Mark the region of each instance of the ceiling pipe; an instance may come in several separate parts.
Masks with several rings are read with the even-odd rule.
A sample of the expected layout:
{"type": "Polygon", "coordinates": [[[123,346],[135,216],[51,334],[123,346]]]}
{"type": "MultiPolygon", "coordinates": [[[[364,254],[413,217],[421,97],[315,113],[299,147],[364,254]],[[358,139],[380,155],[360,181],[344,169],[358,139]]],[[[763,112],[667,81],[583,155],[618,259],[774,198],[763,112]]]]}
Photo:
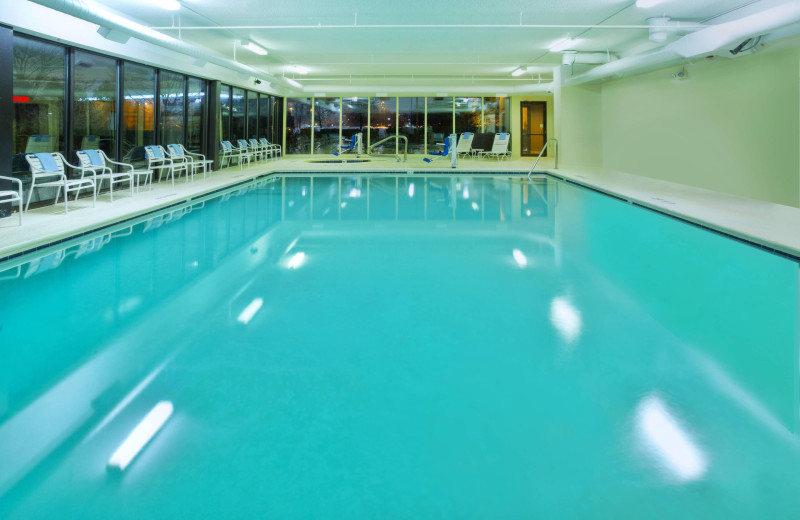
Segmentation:
{"type": "Polygon", "coordinates": [[[794,1],[728,22],[710,26],[683,37],[661,48],[646,54],[626,57],[603,65],[563,81],[563,86],[571,86],[600,81],[613,76],[645,72],[678,63],[690,58],[712,54],[719,49],[736,44],[749,37],[768,33],[777,29],[800,22],[800,2],[794,1]]]}
{"type": "Polygon", "coordinates": [[[618,60],[620,58],[613,54],[605,52],[590,52],[564,51],[562,54],[562,66],[570,66],[576,64],[603,64],[618,60]]]}
{"type": "Polygon", "coordinates": [[[195,46],[159,32],[115,13],[98,4],[92,0],[29,0],[32,2],[100,26],[99,34],[103,35],[103,31],[117,33],[122,32],[149,43],[195,58],[195,62],[208,62],[228,69],[247,77],[253,76],[274,84],[279,82],[276,77],[254,68],[231,60],[210,52],[202,50],[195,46]]]}

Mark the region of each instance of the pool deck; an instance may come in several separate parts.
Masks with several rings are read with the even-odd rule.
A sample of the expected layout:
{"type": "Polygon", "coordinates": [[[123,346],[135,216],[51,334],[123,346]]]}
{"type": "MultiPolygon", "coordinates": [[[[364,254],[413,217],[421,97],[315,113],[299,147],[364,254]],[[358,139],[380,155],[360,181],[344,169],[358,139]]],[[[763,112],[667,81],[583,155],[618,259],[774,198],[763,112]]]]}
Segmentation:
{"type": "MultiPolygon", "coordinates": [[[[527,173],[533,161],[528,158],[522,160],[460,159],[454,171],[444,159],[426,164],[417,156],[411,156],[406,163],[378,159],[363,163],[333,164],[310,163],[311,156],[293,157],[243,167],[233,166],[187,183],[182,177],[173,185],[166,182],[154,183],[152,190],[144,190],[131,196],[128,190],[117,191],[114,203],[110,202],[108,192],[99,195],[96,207],[92,208],[91,199],[82,199],[70,205],[70,212],[65,216],[63,203],[33,209],[23,215],[23,226],[18,226],[17,214],[0,220],[0,261],[130,218],[139,216],[273,172],[296,173],[379,172],[415,174],[429,173],[454,174],[473,172],[502,172],[527,173]]],[[[800,209],[624,173],[593,168],[553,167],[552,160],[542,159],[536,171],[545,171],[556,177],[592,188],[643,206],[758,244],[768,249],[800,259],[800,209]]]]}

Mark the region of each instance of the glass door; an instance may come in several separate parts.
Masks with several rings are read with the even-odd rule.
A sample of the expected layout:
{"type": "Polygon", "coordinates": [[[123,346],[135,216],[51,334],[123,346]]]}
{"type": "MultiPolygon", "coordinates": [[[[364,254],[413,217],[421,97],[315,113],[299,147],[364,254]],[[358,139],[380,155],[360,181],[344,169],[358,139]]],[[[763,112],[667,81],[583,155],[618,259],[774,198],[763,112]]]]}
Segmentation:
{"type": "Polygon", "coordinates": [[[521,127],[522,143],[521,156],[538,156],[542,149],[547,139],[546,130],[546,102],[540,102],[521,102],[521,127]]]}

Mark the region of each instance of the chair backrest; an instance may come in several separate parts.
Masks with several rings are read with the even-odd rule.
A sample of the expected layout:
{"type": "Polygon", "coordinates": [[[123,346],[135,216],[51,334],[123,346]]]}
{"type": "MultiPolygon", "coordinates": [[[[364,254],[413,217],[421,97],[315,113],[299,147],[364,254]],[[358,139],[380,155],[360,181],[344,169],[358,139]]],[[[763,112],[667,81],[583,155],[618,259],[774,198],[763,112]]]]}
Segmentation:
{"type": "Polygon", "coordinates": [[[50,152],[54,151],[55,142],[50,135],[43,134],[45,135],[33,135],[28,137],[25,153],[33,153],[50,152]]]}
{"type": "Polygon", "coordinates": [[[458,142],[456,151],[459,153],[465,153],[470,151],[472,143],[474,136],[474,134],[470,132],[465,132],[460,135],[458,142]]]}
{"type": "Polygon", "coordinates": [[[63,157],[58,152],[47,153],[26,154],[25,157],[30,166],[31,172],[34,177],[41,176],[47,177],[56,175],[65,174],[65,169],[63,157]]]}
{"type": "Polygon", "coordinates": [[[221,149],[225,152],[229,152],[232,151],[232,145],[230,141],[222,140],[224,141],[220,141],[220,145],[221,149]]]}
{"type": "Polygon", "coordinates": [[[263,137],[259,139],[259,141],[262,145],[269,146],[270,144],[268,140],[264,137],[263,137]]]}
{"type": "Polygon", "coordinates": [[[248,148],[248,144],[246,140],[242,139],[238,139],[237,141],[239,148],[246,149],[248,148]]]}
{"type": "Polygon", "coordinates": [[[100,150],[94,149],[90,149],[86,150],[80,150],[75,152],[79,160],[81,166],[85,168],[102,168],[106,166],[105,159],[105,155],[100,150]]]}
{"type": "Polygon", "coordinates": [[[184,155],[183,147],[179,144],[169,144],[168,143],[167,148],[170,154],[171,155],[179,157],[183,157],[184,155]]]}
{"type": "Polygon", "coordinates": [[[449,136],[445,138],[444,143],[444,148],[441,154],[443,156],[447,156],[450,152],[450,146],[451,146],[450,142],[450,138],[449,136]]]}
{"type": "Polygon", "coordinates": [[[507,152],[508,148],[510,133],[498,133],[495,137],[492,147],[491,153],[503,153],[507,152]]]}
{"type": "Polygon", "coordinates": [[[145,153],[148,160],[157,159],[162,159],[166,157],[161,146],[155,145],[146,145],[145,148],[145,153]]]}
{"type": "Polygon", "coordinates": [[[259,142],[254,138],[253,138],[249,140],[251,147],[255,148],[259,148],[260,146],[259,142]]]}

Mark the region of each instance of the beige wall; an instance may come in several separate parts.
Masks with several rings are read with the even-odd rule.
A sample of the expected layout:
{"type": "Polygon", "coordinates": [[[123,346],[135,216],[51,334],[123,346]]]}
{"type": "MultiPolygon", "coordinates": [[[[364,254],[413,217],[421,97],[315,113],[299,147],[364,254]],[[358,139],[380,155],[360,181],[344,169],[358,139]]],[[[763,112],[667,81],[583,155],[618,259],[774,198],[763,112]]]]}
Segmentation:
{"type": "Polygon", "coordinates": [[[557,110],[558,118],[556,135],[559,147],[559,164],[566,166],[578,166],[601,167],[603,162],[603,142],[601,109],[602,91],[599,85],[585,85],[572,87],[561,88],[557,97],[557,110]]]}
{"type": "MultiPolygon", "coordinates": [[[[670,75],[680,68],[674,67],[602,84],[602,165],[608,168],[753,198],[796,206],[800,205],[800,45],[793,45],[783,49],[732,59],[720,58],[706,59],[687,65],[688,81],[673,80],[670,75]]],[[[574,121],[566,119],[560,122],[565,127],[574,121]]]]}
{"type": "Polygon", "coordinates": [[[531,95],[527,96],[511,96],[510,130],[512,137],[511,144],[512,154],[513,158],[521,158],[521,102],[526,101],[542,101],[547,103],[546,108],[546,129],[548,138],[555,136],[554,131],[555,126],[554,107],[554,100],[553,95],[531,95]]]}

